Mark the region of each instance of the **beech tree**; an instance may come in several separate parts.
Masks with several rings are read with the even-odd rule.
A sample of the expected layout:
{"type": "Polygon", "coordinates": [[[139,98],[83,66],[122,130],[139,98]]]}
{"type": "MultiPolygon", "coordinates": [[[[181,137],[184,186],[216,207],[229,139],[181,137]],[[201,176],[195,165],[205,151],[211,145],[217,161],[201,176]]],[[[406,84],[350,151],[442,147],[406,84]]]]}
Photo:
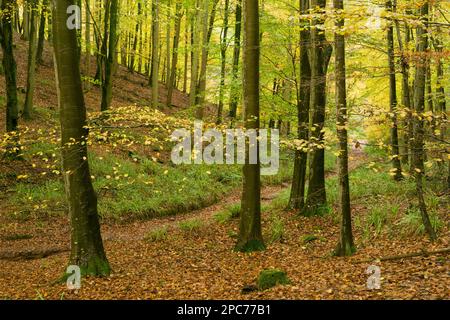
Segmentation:
{"type": "MultiPolygon", "coordinates": [[[[332,53],[332,46],[328,43],[325,33],[319,29],[324,22],[323,16],[319,16],[313,19],[311,29],[311,48],[310,52],[311,78],[311,98],[310,102],[312,114],[310,132],[310,141],[314,144],[314,148],[310,155],[309,177],[308,192],[306,202],[306,209],[308,214],[314,214],[319,212],[321,207],[326,206],[325,171],[325,150],[323,146],[324,133],[323,130],[325,124],[326,92],[326,77],[330,60],[332,53]]],[[[311,7],[323,10],[326,8],[326,0],[311,0],[311,7]]]]}
{"type": "MultiPolygon", "coordinates": [[[[259,72],[260,50],[260,37],[258,0],[244,0],[244,67],[243,75],[244,113],[245,128],[259,130],[260,118],[259,100],[260,96],[260,77],[259,72]]],[[[241,214],[240,227],[238,241],[235,248],[238,251],[248,251],[265,250],[265,245],[262,237],[261,222],[261,205],[260,201],[261,195],[260,170],[259,147],[258,141],[256,146],[257,154],[257,164],[250,164],[249,148],[247,148],[246,155],[246,163],[243,168],[243,190],[241,206],[241,214]]]]}
{"type": "MultiPolygon", "coordinates": [[[[391,151],[393,171],[393,175],[394,179],[398,181],[402,179],[402,174],[400,154],[399,139],[398,131],[397,102],[396,73],[394,45],[394,29],[392,21],[388,21],[387,34],[388,59],[389,63],[389,74],[390,102],[390,116],[392,121],[391,128],[391,151]]],[[[386,7],[388,12],[393,12],[393,5],[391,0],[386,1],[386,7]]]]}
{"type": "Polygon", "coordinates": [[[13,31],[12,22],[13,24],[12,13],[14,12],[15,0],[1,0],[1,6],[2,14],[0,22],[0,41],[3,53],[3,58],[2,62],[5,75],[6,93],[6,132],[16,132],[18,129],[18,123],[19,113],[18,109],[16,61],[15,61],[13,49],[13,31]]]}
{"type": "MultiPolygon", "coordinates": [[[[297,104],[298,138],[303,142],[303,146],[298,148],[295,152],[294,169],[291,192],[288,207],[290,209],[296,209],[301,212],[304,208],[305,202],[305,191],[307,164],[308,153],[307,150],[307,144],[309,137],[309,114],[310,106],[311,84],[311,68],[308,53],[310,49],[310,39],[309,20],[301,17],[300,22],[302,26],[300,33],[300,84],[297,95],[298,95],[297,104]]],[[[306,15],[309,9],[309,0],[300,0],[300,15],[306,15]]]]}
{"type": "Polygon", "coordinates": [[[416,40],[417,52],[422,53],[421,60],[416,64],[415,79],[414,84],[415,88],[414,93],[414,106],[416,114],[413,118],[414,131],[413,142],[413,162],[414,174],[416,185],[416,191],[418,199],[420,212],[425,229],[431,240],[436,240],[436,235],[428,214],[423,192],[424,160],[425,155],[424,144],[424,121],[422,115],[425,110],[425,97],[426,75],[426,71],[429,61],[425,53],[429,47],[428,42],[429,36],[426,29],[428,22],[429,4],[426,0],[420,8],[421,24],[417,27],[416,34],[416,40]]]}
{"type": "Polygon", "coordinates": [[[36,63],[37,55],[36,57],[37,49],[37,5],[36,0],[30,0],[30,17],[29,24],[30,22],[29,39],[28,58],[27,73],[27,77],[26,94],[25,101],[23,109],[23,115],[24,119],[31,119],[33,110],[33,101],[35,86],[36,63]]]}
{"type": "Polygon", "coordinates": [[[109,275],[111,270],[105,253],[101,236],[97,205],[97,198],[92,184],[89,166],[86,142],[88,131],[86,127],[86,111],[79,68],[79,61],[77,39],[77,30],[68,28],[66,23],[68,18],[67,8],[76,2],[72,0],[52,0],[53,32],[53,42],[58,91],[58,100],[60,111],[62,154],[62,164],[67,200],[69,204],[69,214],[71,226],[71,251],[69,264],[79,266],[83,275],[109,275]]]}
{"type": "MultiPolygon", "coordinates": [[[[347,128],[348,124],[347,101],[346,73],[345,35],[341,32],[346,22],[342,17],[337,19],[336,24],[337,30],[334,35],[335,39],[335,60],[336,94],[336,120],[337,134],[339,142],[338,168],[339,186],[339,200],[341,219],[341,228],[339,241],[334,253],[339,256],[346,256],[350,255],[356,250],[353,242],[352,227],[350,197],[350,188],[348,162],[348,137],[347,128]]],[[[334,8],[337,12],[342,14],[344,7],[343,0],[334,0],[334,8]]]]}

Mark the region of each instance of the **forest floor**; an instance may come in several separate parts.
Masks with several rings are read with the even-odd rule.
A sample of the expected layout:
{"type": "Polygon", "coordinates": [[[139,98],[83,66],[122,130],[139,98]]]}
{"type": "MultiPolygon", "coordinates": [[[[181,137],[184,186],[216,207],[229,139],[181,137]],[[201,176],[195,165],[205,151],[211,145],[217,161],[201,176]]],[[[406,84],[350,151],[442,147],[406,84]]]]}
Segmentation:
{"type": "MultiPolygon", "coordinates": [[[[267,251],[247,254],[233,252],[240,221],[232,216],[237,210],[241,194],[238,186],[228,189],[215,201],[207,201],[206,207],[196,210],[185,210],[180,214],[156,218],[114,219],[107,215],[102,221],[102,233],[105,247],[113,272],[109,278],[85,278],[79,291],[69,291],[65,285],[55,281],[64,273],[69,254],[70,236],[69,220],[63,209],[56,213],[15,216],[10,213],[24,204],[11,200],[19,185],[10,171],[27,163],[0,163],[0,295],[1,299],[450,299],[449,253],[427,255],[426,252],[450,247],[448,196],[431,192],[426,195],[435,223],[440,226],[438,242],[431,243],[420,228],[421,224],[411,204],[415,192],[409,181],[394,183],[389,175],[375,172],[372,163],[377,162],[376,155],[354,148],[350,161],[351,170],[352,206],[356,254],[348,258],[338,258],[331,255],[339,235],[339,216],[336,209],[337,197],[336,171],[328,170],[327,185],[330,209],[322,215],[311,217],[298,216],[296,212],[285,210],[289,194],[289,186],[283,177],[277,183],[265,184],[262,193],[262,217],[263,233],[267,246],[267,251]],[[265,268],[278,268],[287,272],[291,284],[243,294],[244,287],[254,284],[259,273],[265,268]],[[381,289],[369,290],[367,269],[372,264],[381,268],[381,289]],[[384,257],[397,256],[411,253],[424,253],[419,256],[382,261],[377,259],[384,257]]],[[[57,113],[57,100],[50,51],[47,47],[44,55],[45,65],[39,69],[35,98],[36,118],[25,125],[39,128],[56,119],[47,113],[57,113]]],[[[132,105],[146,106],[150,104],[151,93],[144,76],[129,73],[125,68],[120,67],[114,82],[113,107],[132,105]]],[[[17,39],[17,53],[19,85],[24,87],[26,71],[26,43],[17,39]]],[[[86,94],[88,111],[98,110],[100,103],[100,89],[94,86],[86,94]]],[[[173,108],[163,108],[167,115],[186,108],[188,97],[176,90],[173,108]]],[[[162,176],[165,169],[176,170],[164,163],[157,163],[151,172],[162,176]]],[[[190,200],[216,192],[207,188],[210,180],[205,180],[202,192],[190,200]]],[[[191,188],[200,182],[197,171],[192,171],[188,176],[192,181],[191,188]]],[[[31,190],[41,186],[33,179],[23,185],[31,190]]],[[[4,110],[0,114],[0,126],[4,128],[4,110]]],[[[125,167],[131,161],[117,156],[125,167]]],[[[132,195],[130,189],[124,188],[123,195],[132,195]]],[[[4,96],[4,86],[1,80],[0,96],[4,96]]],[[[94,165],[102,169],[96,155],[94,165]]],[[[165,97],[165,87],[161,86],[161,96],[165,97]]],[[[57,178],[52,177],[56,182],[51,187],[60,185],[57,178]]],[[[109,202],[120,201],[116,195],[109,202]]],[[[136,194],[144,199],[148,194],[136,194]]],[[[172,197],[176,190],[169,190],[172,197]]]]}
{"type": "MultiPolygon", "coordinates": [[[[239,202],[240,193],[235,191],[216,204],[206,208],[182,215],[123,224],[110,222],[101,225],[105,248],[114,273],[109,278],[88,278],[83,281],[80,291],[68,291],[65,284],[54,283],[67,263],[70,234],[68,217],[48,218],[18,222],[2,218],[2,234],[18,235],[22,237],[3,237],[0,249],[0,298],[11,299],[252,299],[449,299],[449,267],[448,254],[424,255],[416,257],[381,262],[375,258],[448,248],[448,230],[443,234],[438,242],[431,244],[424,236],[402,237],[387,232],[365,241],[361,228],[355,228],[355,241],[359,250],[351,258],[337,258],[330,255],[338,240],[339,228],[335,216],[300,217],[294,212],[284,212],[284,201],[279,200],[287,195],[286,185],[265,187],[262,191],[264,239],[272,239],[274,217],[281,219],[284,231],[281,238],[273,242],[267,240],[267,251],[248,254],[232,252],[238,228],[238,219],[218,219],[230,206],[239,202]],[[267,268],[278,268],[287,272],[292,284],[244,294],[242,288],[254,284],[260,271],[267,268]],[[371,264],[381,267],[381,290],[371,290],[367,289],[367,269],[371,264]]],[[[351,167],[355,171],[368,160],[362,152],[353,156],[351,167]]],[[[358,204],[353,207],[354,219],[367,214],[367,210],[358,204]]]]}

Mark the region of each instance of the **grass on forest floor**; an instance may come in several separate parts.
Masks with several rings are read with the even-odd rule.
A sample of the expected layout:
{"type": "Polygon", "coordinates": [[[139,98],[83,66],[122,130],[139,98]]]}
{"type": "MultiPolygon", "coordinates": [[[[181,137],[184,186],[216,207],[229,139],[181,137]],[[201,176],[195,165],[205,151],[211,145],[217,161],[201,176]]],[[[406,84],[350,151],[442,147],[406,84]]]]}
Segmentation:
{"type": "MultiPolygon", "coordinates": [[[[416,199],[415,184],[412,178],[407,178],[399,182],[394,181],[389,174],[390,164],[370,162],[357,168],[350,173],[350,187],[353,210],[353,220],[354,228],[360,230],[363,236],[363,240],[367,241],[385,232],[391,235],[399,234],[404,236],[411,235],[423,235],[425,232],[416,199]]],[[[438,197],[435,182],[426,180],[425,198],[430,219],[434,229],[438,232],[449,222],[445,210],[449,204],[448,197],[438,197]]],[[[331,217],[337,225],[340,221],[340,216],[338,212],[338,176],[329,176],[326,181],[328,209],[321,212],[331,217]]],[[[291,189],[285,189],[271,203],[268,210],[276,219],[287,207],[291,189]]],[[[373,159],[379,156],[379,152],[369,153],[369,157],[373,159]]],[[[276,233],[281,223],[272,227],[272,233],[276,233]]]]}
{"type": "MultiPolygon", "coordinates": [[[[178,214],[202,208],[216,202],[241,184],[241,167],[237,165],[185,165],[175,166],[163,164],[143,158],[136,162],[117,155],[111,154],[100,156],[94,152],[90,152],[90,165],[94,186],[99,198],[99,212],[102,217],[116,219],[138,219],[178,214]]],[[[13,213],[17,218],[27,218],[31,215],[37,216],[59,214],[66,211],[64,187],[60,178],[46,180],[41,183],[19,182],[12,187],[11,205],[21,209],[13,213]]],[[[279,174],[262,178],[263,184],[274,185],[290,180],[292,172],[292,161],[287,164],[281,163],[279,174]]],[[[37,146],[31,146],[29,152],[43,151],[43,153],[52,152],[53,148],[51,144],[41,143],[37,146]]]]}

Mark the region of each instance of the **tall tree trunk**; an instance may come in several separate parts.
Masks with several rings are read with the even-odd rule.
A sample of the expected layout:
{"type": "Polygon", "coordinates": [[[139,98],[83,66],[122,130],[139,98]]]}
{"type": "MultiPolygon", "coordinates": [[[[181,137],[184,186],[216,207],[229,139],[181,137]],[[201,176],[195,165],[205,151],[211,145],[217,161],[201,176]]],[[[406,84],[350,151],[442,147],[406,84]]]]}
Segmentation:
{"type": "Polygon", "coordinates": [[[35,85],[36,63],[37,38],[36,25],[37,21],[36,16],[37,16],[36,12],[37,8],[36,1],[38,0],[31,0],[30,15],[30,31],[28,55],[27,78],[27,84],[25,101],[23,111],[23,119],[31,119],[33,110],[33,101],[35,85]]]}
{"type": "Polygon", "coordinates": [[[62,161],[66,193],[69,204],[69,210],[71,225],[71,251],[69,264],[79,266],[83,275],[109,275],[111,270],[103,246],[97,209],[97,198],[92,184],[87,157],[87,148],[84,142],[88,134],[86,127],[86,111],[79,68],[79,57],[77,51],[77,35],[76,30],[69,30],[66,25],[67,17],[66,11],[69,6],[74,4],[74,0],[52,0],[52,7],[55,63],[56,68],[62,139],[62,161]]]}
{"type": "Polygon", "coordinates": [[[221,62],[220,83],[219,102],[217,118],[216,124],[221,124],[222,122],[224,102],[224,97],[226,69],[226,65],[227,41],[228,32],[229,24],[228,26],[229,18],[229,0],[225,0],[224,17],[224,21],[222,30],[221,35],[221,48],[220,50],[221,62]]]}
{"type": "Polygon", "coordinates": [[[173,43],[172,62],[171,70],[168,83],[167,107],[172,107],[172,101],[173,91],[175,84],[175,80],[177,68],[178,60],[178,49],[180,37],[181,27],[181,22],[183,14],[182,9],[182,5],[181,0],[176,0],[175,26],[175,31],[173,43]]]}
{"type": "Polygon", "coordinates": [[[213,5],[209,19],[209,25],[208,22],[208,12],[209,0],[205,0],[204,11],[204,22],[206,26],[203,31],[203,47],[202,52],[201,67],[198,85],[197,90],[197,99],[196,97],[197,112],[196,114],[198,119],[202,119],[204,112],[204,105],[206,97],[206,83],[207,65],[209,53],[209,45],[212,32],[214,25],[215,18],[217,5],[220,0],[214,0],[213,5]]]}
{"type": "Polygon", "coordinates": [[[171,22],[172,18],[171,7],[171,0],[168,0],[167,9],[167,14],[166,35],[166,67],[167,65],[165,72],[165,82],[167,86],[169,79],[170,81],[171,69],[170,70],[171,63],[171,56],[170,47],[171,43],[170,39],[171,35],[171,22]]]}
{"type": "Polygon", "coordinates": [[[185,32],[185,37],[184,50],[185,48],[184,57],[184,67],[183,86],[183,93],[187,93],[187,88],[188,68],[189,53],[188,49],[189,41],[188,43],[189,37],[189,17],[186,13],[185,32]]]}
{"type": "MultiPolygon", "coordinates": [[[[324,19],[320,17],[313,20],[313,25],[311,33],[311,49],[310,60],[312,74],[311,79],[311,106],[312,118],[310,138],[315,147],[311,154],[310,160],[308,192],[305,209],[307,214],[314,214],[319,213],[321,207],[326,206],[325,171],[325,149],[323,145],[324,141],[324,134],[323,130],[325,122],[326,94],[326,86],[328,65],[332,54],[332,47],[326,39],[325,33],[316,28],[324,23],[324,19]]],[[[326,0],[311,0],[311,7],[324,10],[326,6],[326,0]]]]}
{"type": "Polygon", "coordinates": [[[118,0],[110,0],[110,8],[109,39],[109,43],[107,52],[107,56],[105,58],[105,74],[104,79],[102,83],[102,94],[101,111],[105,111],[109,109],[111,104],[112,98],[112,78],[118,40],[117,30],[118,20],[118,0]]]}
{"type": "Polygon", "coordinates": [[[420,61],[417,61],[416,68],[414,98],[415,111],[418,116],[413,116],[414,126],[414,130],[413,149],[414,155],[413,159],[414,173],[416,184],[416,190],[418,198],[420,212],[426,232],[427,232],[431,240],[436,240],[436,234],[431,224],[424,198],[423,186],[424,166],[424,158],[425,154],[424,145],[424,121],[422,115],[425,109],[425,101],[426,69],[429,62],[424,53],[428,50],[428,36],[427,32],[429,5],[428,0],[420,7],[420,14],[422,21],[425,25],[419,25],[417,28],[417,34],[416,38],[417,44],[417,52],[422,55],[420,61]]]}
{"type": "MultiPolygon", "coordinates": [[[[244,116],[245,126],[246,129],[259,129],[260,117],[259,103],[260,87],[259,62],[260,60],[259,17],[258,0],[244,0],[244,61],[243,80],[245,112],[244,116]]],[[[256,143],[257,154],[257,164],[250,164],[249,150],[246,151],[246,163],[243,169],[243,192],[242,196],[240,228],[238,241],[234,250],[245,252],[251,251],[264,250],[265,246],[263,240],[261,226],[261,214],[260,199],[261,195],[260,174],[259,143],[256,143]]]]}
{"type": "MultiPolygon", "coordinates": [[[[13,50],[13,35],[12,16],[15,4],[15,0],[1,0],[1,9],[3,13],[0,22],[0,41],[3,53],[3,59],[2,61],[5,75],[6,97],[6,132],[17,132],[18,128],[18,123],[19,113],[18,108],[16,63],[13,50]]],[[[19,150],[17,148],[18,141],[12,141],[9,153],[13,155],[17,154],[19,150]]],[[[14,140],[15,140],[19,137],[15,134],[14,134],[14,140]]]]}
{"type": "MultiPolygon", "coordinates": [[[[389,77],[390,99],[390,115],[392,123],[391,124],[391,144],[392,170],[393,176],[396,181],[399,181],[403,179],[401,166],[400,155],[398,131],[397,108],[398,104],[397,99],[396,74],[394,44],[394,30],[392,21],[388,20],[387,37],[388,56],[389,68],[389,77]]],[[[393,4],[391,0],[386,1],[386,8],[388,12],[393,12],[393,4]]]]}
{"type": "MultiPolygon", "coordinates": [[[[311,69],[309,61],[308,54],[310,43],[310,38],[309,19],[300,18],[300,23],[303,27],[300,33],[300,85],[297,96],[298,137],[300,141],[304,141],[304,147],[295,151],[295,157],[293,178],[288,209],[296,209],[302,211],[305,204],[305,188],[306,180],[307,158],[308,157],[307,146],[309,135],[309,114],[310,102],[311,80],[311,69]]],[[[300,0],[300,15],[307,15],[309,8],[309,0],[300,0]]]]}
{"type": "Polygon", "coordinates": [[[160,44],[159,29],[159,0],[153,0],[152,5],[152,17],[153,21],[152,26],[152,70],[151,72],[152,76],[151,80],[152,86],[152,107],[157,108],[159,103],[159,48],[160,44]]]}
{"type": "Polygon", "coordinates": [[[199,50],[200,50],[199,45],[200,41],[199,36],[199,22],[201,19],[201,12],[199,9],[200,0],[196,0],[196,7],[194,13],[191,18],[191,62],[190,83],[189,100],[189,104],[191,107],[195,106],[196,97],[197,89],[196,91],[198,78],[199,60],[200,55],[199,50]]]}
{"type": "MultiPolygon", "coordinates": [[[[339,241],[334,253],[338,256],[349,256],[355,252],[355,248],[353,240],[351,215],[350,194],[349,172],[348,165],[348,140],[347,127],[348,123],[347,108],[346,79],[346,65],[345,42],[345,36],[340,31],[344,26],[344,18],[340,17],[336,22],[336,28],[338,29],[335,33],[335,50],[336,102],[337,134],[339,142],[339,146],[338,167],[339,171],[338,175],[339,179],[339,200],[341,215],[341,228],[339,241]]],[[[344,5],[342,0],[334,0],[334,9],[343,14],[344,5]]]]}
{"type": "MultiPolygon", "coordinates": [[[[435,49],[438,54],[436,69],[436,110],[438,114],[437,116],[439,120],[438,126],[437,128],[440,132],[440,136],[439,138],[443,141],[445,141],[448,123],[447,121],[446,104],[446,95],[444,85],[444,68],[443,59],[440,55],[442,54],[444,47],[441,40],[438,35],[434,42],[435,49]]],[[[446,188],[450,190],[450,160],[447,160],[448,164],[448,173],[446,181],[446,188]]],[[[439,35],[441,31],[438,27],[437,34],[439,35]]]]}
{"type": "MultiPolygon", "coordinates": [[[[91,21],[89,0],[87,0],[87,3],[85,11],[85,22],[86,26],[85,29],[86,55],[86,76],[89,77],[91,76],[91,25],[91,21]]],[[[88,80],[86,83],[86,87],[89,91],[90,87],[90,83],[88,80]]]]}
{"type": "Polygon", "coordinates": [[[137,11],[138,9],[137,15],[138,21],[136,22],[135,29],[135,33],[133,43],[133,47],[130,59],[129,67],[129,71],[134,74],[135,66],[135,59],[137,51],[137,47],[139,39],[138,38],[140,30],[140,26],[141,22],[140,22],[142,11],[142,6],[140,1],[138,1],[137,6],[137,11]]]}
{"type": "Polygon", "coordinates": [[[234,47],[233,57],[232,74],[232,78],[230,92],[230,98],[229,115],[231,119],[236,119],[237,113],[237,109],[239,98],[239,92],[238,77],[240,56],[241,40],[242,18],[242,0],[236,0],[235,17],[235,24],[234,47]]]}
{"type": "Polygon", "coordinates": [[[42,3],[41,14],[39,28],[38,46],[37,49],[37,58],[36,58],[38,65],[42,65],[43,63],[43,56],[45,37],[46,16],[48,13],[48,0],[43,0],[42,3]]]}
{"type": "MultiPolygon", "coordinates": [[[[405,44],[403,44],[400,27],[398,20],[395,20],[397,35],[398,43],[401,56],[400,61],[402,77],[402,105],[406,112],[406,116],[402,124],[402,128],[403,132],[402,136],[401,155],[401,161],[405,164],[410,163],[409,159],[410,155],[410,149],[409,145],[411,140],[412,135],[411,118],[412,113],[411,112],[411,97],[409,83],[409,63],[407,55],[405,49],[409,46],[410,38],[410,31],[407,22],[405,22],[405,44]]],[[[396,8],[395,3],[396,1],[394,0],[394,11],[396,8]]]]}
{"type": "Polygon", "coordinates": [[[28,41],[29,37],[30,29],[30,25],[29,21],[30,17],[30,11],[31,2],[35,0],[24,0],[23,5],[23,28],[21,38],[23,40],[28,41]]]}

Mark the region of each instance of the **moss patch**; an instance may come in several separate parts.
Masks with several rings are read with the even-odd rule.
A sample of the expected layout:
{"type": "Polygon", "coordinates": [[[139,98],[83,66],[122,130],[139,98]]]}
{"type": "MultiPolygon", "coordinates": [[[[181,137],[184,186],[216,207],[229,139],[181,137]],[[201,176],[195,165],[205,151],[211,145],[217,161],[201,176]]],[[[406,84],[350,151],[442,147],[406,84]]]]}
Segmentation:
{"type": "Polygon", "coordinates": [[[262,271],[261,272],[257,280],[257,286],[259,290],[265,290],[273,287],[279,285],[286,285],[290,283],[290,281],[287,276],[287,275],[284,271],[277,269],[267,269],[262,271]]]}

